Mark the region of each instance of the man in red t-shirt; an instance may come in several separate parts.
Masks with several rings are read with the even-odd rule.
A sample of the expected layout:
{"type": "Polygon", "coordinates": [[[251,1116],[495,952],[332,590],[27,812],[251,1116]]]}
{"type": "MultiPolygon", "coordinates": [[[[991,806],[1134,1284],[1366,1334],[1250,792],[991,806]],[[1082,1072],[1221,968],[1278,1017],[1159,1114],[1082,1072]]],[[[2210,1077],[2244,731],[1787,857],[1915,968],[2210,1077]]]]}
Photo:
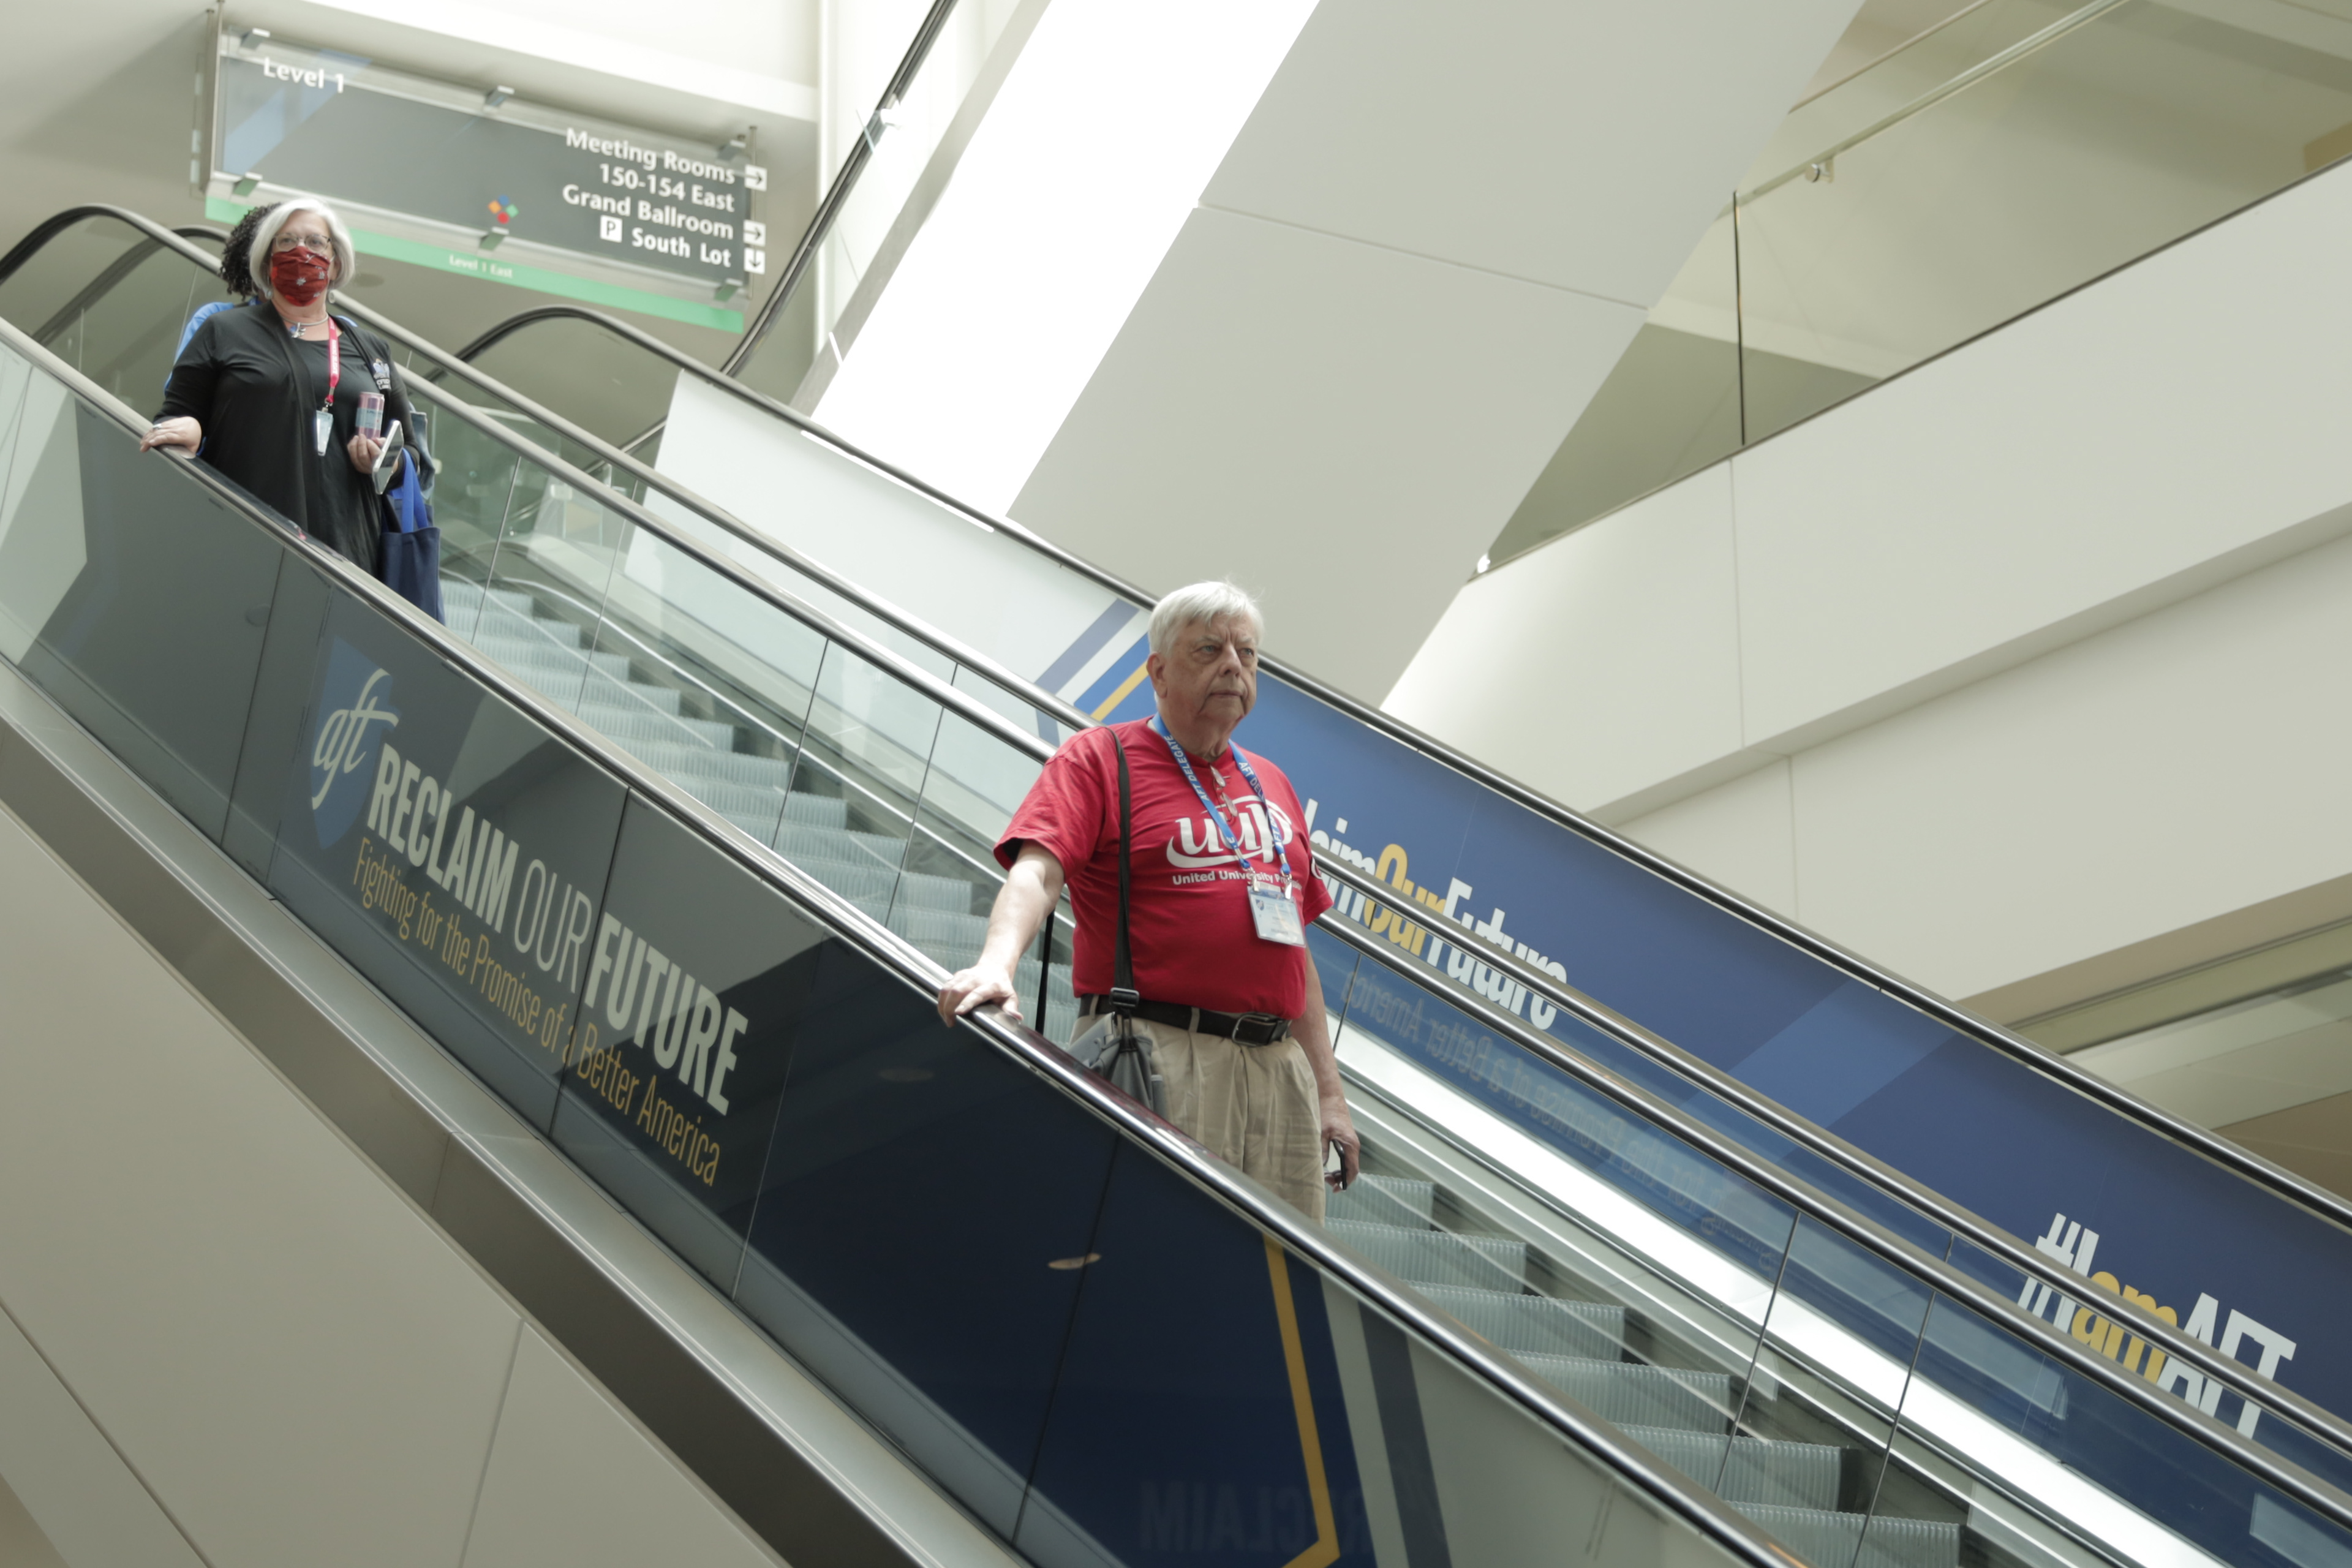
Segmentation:
{"type": "Polygon", "coordinates": [[[1337,1147],[1343,1167],[1331,1184],[1353,1183],[1359,1142],[1343,1098],[1317,974],[1302,932],[1332,901],[1313,870],[1303,811],[1288,779],[1271,763],[1226,743],[1255,701],[1261,616],[1249,596],[1228,583],[1208,583],[1172,592],[1154,610],[1148,665],[1160,717],[1080,733],[1051,758],[995,848],[1010,874],[993,906],[980,962],[950,978],[939,1000],[945,1021],[990,1004],[1020,1016],[1012,974],[1067,881],[1076,922],[1074,987],[1081,999],[1081,1031],[1112,989],[1120,826],[1117,744],[1126,751],[1132,804],[1129,925],[1138,1032],[1147,1034],[1166,1090],[1169,1121],[1316,1219],[1323,1217],[1326,1147],[1337,1147]]]}

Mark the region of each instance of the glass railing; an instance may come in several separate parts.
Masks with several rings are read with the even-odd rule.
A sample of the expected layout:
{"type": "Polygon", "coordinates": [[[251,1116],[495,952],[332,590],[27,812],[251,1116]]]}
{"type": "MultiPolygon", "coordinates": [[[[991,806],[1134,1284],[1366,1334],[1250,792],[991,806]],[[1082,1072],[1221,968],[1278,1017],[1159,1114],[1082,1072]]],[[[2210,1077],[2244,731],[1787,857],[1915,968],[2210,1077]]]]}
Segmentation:
{"type": "MultiPolygon", "coordinates": [[[[938,970],[502,675],[330,554],[271,521],[199,467],[135,451],[142,421],[9,330],[0,329],[0,652],[696,1269],[1032,1562],[1151,1564],[1196,1552],[1239,1563],[1388,1562],[1392,1542],[1462,1564],[1520,1564],[1538,1543],[1575,1540],[1598,1562],[1780,1563],[1761,1537],[1582,1410],[1528,1377],[1042,1045],[992,1016],[943,1030],[929,1003],[938,970]]],[[[819,708],[839,700],[894,731],[904,712],[881,675],[827,677],[815,649],[804,742],[849,773],[819,708]]]]}
{"type": "MultiPolygon", "coordinates": [[[[445,610],[452,632],[672,780],[763,847],[778,851],[951,970],[977,962],[990,906],[1003,878],[992,848],[1041,766],[1034,710],[920,647],[921,661],[876,647],[876,623],[852,642],[812,603],[814,584],[749,578],[684,520],[656,520],[580,469],[549,458],[501,422],[416,384],[418,397],[435,400],[445,610]]],[[[1076,1023],[1065,913],[1049,978],[1032,956],[1017,977],[1033,1017],[1042,979],[1047,1000],[1040,1027],[1063,1038],[1076,1023]]]]}
{"type": "MultiPolygon", "coordinates": [[[[751,1314],[870,1412],[982,1516],[1041,1561],[1137,1561],[1218,1536],[1236,1404],[1202,1367],[1126,1377],[1119,1345],[1160,1342],[1168,1312],[1215,1315],[1160,1272],[1273,1257],[1181,1212],[1186,1188],[1107,1131],[1065,1132],[987,1040],[938,1030],[922,996],[938,972],[876,975],[872,919],[950,966],[968,955],[994,838],[1042,749],[1018,728],[808,613],[761,598],[577,473],[499,443],[495,423],[452,409],[442,421],[445,479],[502,497],[497,518],[443,506],[451,628],[537,696],[520,714],[332,567],[274,537],[168,458],[131,457],[132,416],[75,398],[27,347],[7,366],[0,584],[7,654],[751,1314]],[[1155,1264],[1053,1316],[1030,1271],[1075,1273],[1148,1247],[1155,1264]],[[1019,1184],[1018,1215],[993,1230],[969,1210],[978,1172],[1019,1184]],[[622,766],[562,714],[627,746],[622,766]],[[677,819],[689,795],[711,814],[699,830],[677,819]],[[1139,1405],[1171,1429],[1133,1438],[1139,1405]]],[[[1336,1204],[1326,1233],[1813,1563],[2150,1562],[2192,1545],[2238,1562],[2279,1541],[2344,1551],[2352,1505],[2305,1473],[2335,1458],[2321,1444],[2284,1467],[2193,1412],[2132,1401],[2005,1305],[2020,1276],[1926,1268],[1799,1183],[1727,1155],[1702,1126],[1549,1063],[1502,1018],[1316,939],[1358,1089],[1378,1101],[1396,1063],[1441,1079],[1367,1139],[1374,1175],[1336,1204]],[[1501,1207],[1474,1168],[1516,1152],[1501,1207]]],[[[1364,1541],[1385,1529],[1348,1378],[1385,1421],[1401,1366],[1434,1443],[1384,1442],[1391,1507],[1424,1497],[1463,1561],[1524,1560],[1528,1496],[1496,1515],[1498,1491],[1553,1489],[1485,1433],[1476,1384],[1359,1302],[1318,1338],[1357,1458],[1364,1541]]],[[[1297,1395],[1254,1417],[1303,1434],[1315,1384],[1295,1324],[1264,1370],[1297,1395]]],[[[1326,1540],[1311,1483],[1294,1496],[1280,1539],[1301,1550],[1326,1540]]],[[[1273,1262],[1276,1327],[1308,1292],[1273,1262]]],[[[1269,1467],[1292,1463],[1293,1439],[1255,1433],[1269,1467]]],[[[2265,1410],[2266,1445],[2295,1430],[2265,1410]]]]}
{"type": "Polygon", "coordinates": [[[1988,0],[1792,110],[1492,547],[1497,563],[1704,467],[2267,195],[2352,152],[2352,12],[2342,5],[2183,5],[2151,0],[1988,0]]]}

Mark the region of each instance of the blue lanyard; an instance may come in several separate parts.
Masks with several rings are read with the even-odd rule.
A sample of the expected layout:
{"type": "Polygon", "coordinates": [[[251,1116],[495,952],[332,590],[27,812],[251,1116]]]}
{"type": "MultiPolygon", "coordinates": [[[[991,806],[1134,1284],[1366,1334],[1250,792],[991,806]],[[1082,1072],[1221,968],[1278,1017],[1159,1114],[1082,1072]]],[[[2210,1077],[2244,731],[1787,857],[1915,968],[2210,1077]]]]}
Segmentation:
{"type": "MultiPolygon", "coordinates": [[[[1238,837],[1220,807],[1210,797],[1199,781],[1182,747],[1176,742],[1156,716],[1148,721],[1150,727],[1162,737],[1181,771],[1214,822],[1226,847],[1239,862],[1246,865],[1248,858],[1238,837]]],[[[1237,768],[1258,799],[1266,821],[1267,835],[1279,863],[1286,889],[1294,883],[1282,837],[1273,822],[1274,805],[1238,746],[1231,747],[1237,768]]]]}

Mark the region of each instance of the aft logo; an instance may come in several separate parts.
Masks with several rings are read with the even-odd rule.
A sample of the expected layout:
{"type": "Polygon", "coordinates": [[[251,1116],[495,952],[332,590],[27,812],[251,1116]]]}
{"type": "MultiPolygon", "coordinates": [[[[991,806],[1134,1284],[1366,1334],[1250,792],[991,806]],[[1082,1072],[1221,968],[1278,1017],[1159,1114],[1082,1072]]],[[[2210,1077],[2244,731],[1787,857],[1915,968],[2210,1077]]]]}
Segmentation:
{"type": "Polygon", "coordinates": [[[337,637],[315,710],[318,715],[310,754],[310,802],[320,847],[331,847],[349,831],[369,796],[367,771],[384,732],[399,724],[399,711],[386,704],[393,687],[390,674],[337,637]],[[362,775],[356,784],[344,784],[354,774],[362,775]]]}

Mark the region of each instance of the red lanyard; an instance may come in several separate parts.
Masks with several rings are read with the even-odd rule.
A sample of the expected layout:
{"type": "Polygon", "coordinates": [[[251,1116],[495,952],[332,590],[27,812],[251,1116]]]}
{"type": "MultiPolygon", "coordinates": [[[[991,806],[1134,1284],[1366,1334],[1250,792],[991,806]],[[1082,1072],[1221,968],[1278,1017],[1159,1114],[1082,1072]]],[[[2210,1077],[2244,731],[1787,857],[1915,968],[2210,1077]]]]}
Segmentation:
{"type": "Polygon", "coordinates": [[[339,332],[331,316],[326,320],[328,352],[328,388],[323,403],[325,408],[331,410],[340,375],[339,332]]]}

